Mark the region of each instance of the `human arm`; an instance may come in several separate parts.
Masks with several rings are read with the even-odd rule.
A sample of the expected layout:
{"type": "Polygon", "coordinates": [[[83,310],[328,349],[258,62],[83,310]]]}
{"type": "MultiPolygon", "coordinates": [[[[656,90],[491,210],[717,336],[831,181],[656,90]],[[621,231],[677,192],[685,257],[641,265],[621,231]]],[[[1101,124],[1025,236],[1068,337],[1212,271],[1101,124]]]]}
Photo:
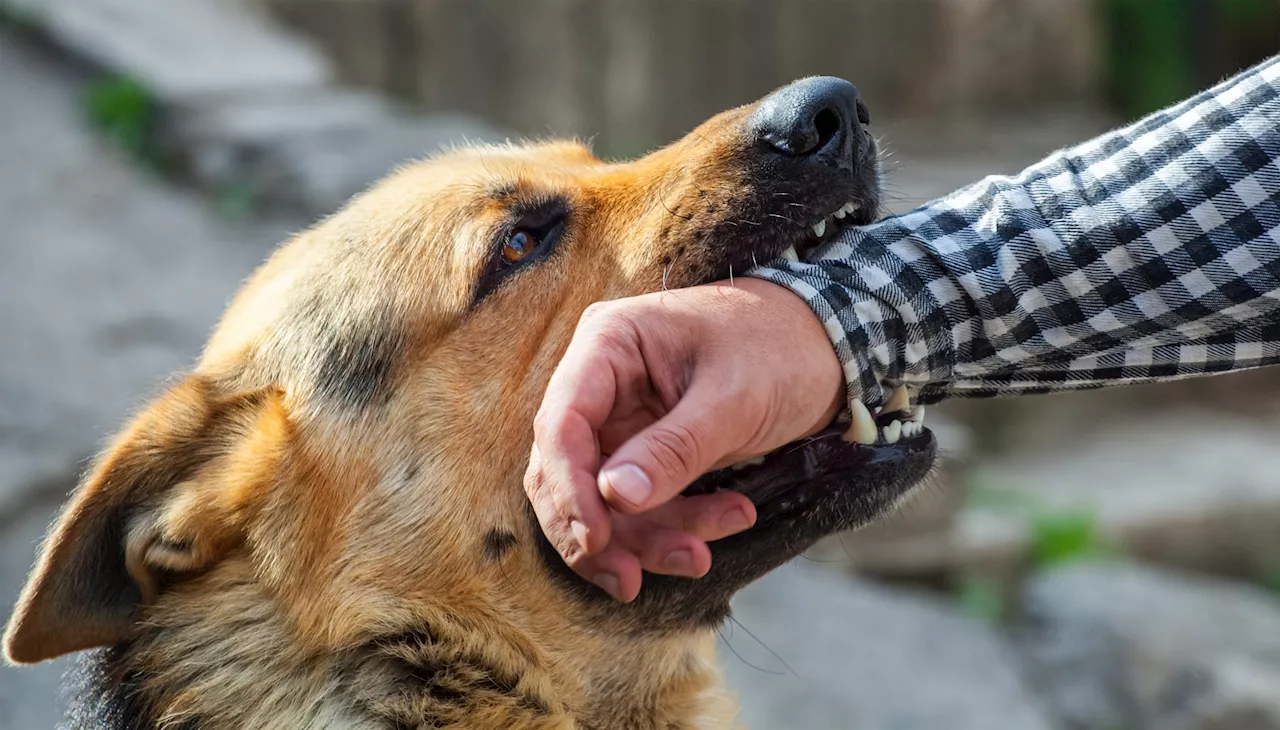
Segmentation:
{"type": "MultiPolygon", "coordinates": [[[[793,312],[790,328],[806,336],[788,341],[786,363],[752,369],[745,393],[771,393],[791,383],[790,396],[812,408],[829,403],[830,393],[794,388],[794,369],[817,361],[812,313],[840,359],[849,403],[883,403],[885,389],[906,383],[916,401],[1038,392],[1183,377],[1280,363],[1280,63],[1272,60],[1162,113],[1047,159],[1015,177],[992,177],[905,215],[845,232],[810,263],[777,260],[751,273],[798,293],[812,311],[793,312]]],[[[691,422],[757,426],[742,397],[702,401],[697,412],[667,412],[653,423],[691,436],[666,447],[638,429],[619,441],[650,479],[653,488],[641,503],[632,502],[605,477],[590,490],[572,490],[556,471],[575,467],[607,475],[620,457],[566,451],[557,441],[565,413],[594,397],[573,383],[586,373],[600,372],[592,352],[622,331],[649,333],[639,339],[677,359],[705,341],[672,339],[661,334],[687,325],[635,300],[622,300],[577,336],[544,402],[540,464],[526,481],[545,531],[582,576],[620,574],[623,599],[639,590],[640,569],[689,575],[705,573],[705,533],[669,528],[659,545],[609,522],[611,513],[635,518],[665,504],[711,463],[749,452],[691,422]],[[661,562],[664,549],[698,551],[697,571],[671,571],[661,562]],[[567,526],[579,520],[593,538],[576,542],[567,526]]],[[[751,348],[742,346],[739,358],[702,361],[702,373],[714,379],[718,368],[746,363],[751,348]]],[[[806,435],[794,422],[773,436],[785,442],[806,435]]],[[[755,310],[744,303],[736,316],[717,313],[724,328],[755,310]]],[[[692,506],[682,518],[697,523],[699,511],[692,506]]]]}
{"type": "Polygon", "coordinates": [[[850,398],[878,404],[885,386],[906,383],[923,403],[945,398],[1020,394],[1177,378],[1280,363],[1280,106],[1280,61],[1271,60],[1185,102],[1072,149],[1059,152],[1015,177],[991,177],[909,213],[845,233],[810,263],[777,260],[751,274],[788,287],[804,298],[824,323],[842,363],[850,398]]]}

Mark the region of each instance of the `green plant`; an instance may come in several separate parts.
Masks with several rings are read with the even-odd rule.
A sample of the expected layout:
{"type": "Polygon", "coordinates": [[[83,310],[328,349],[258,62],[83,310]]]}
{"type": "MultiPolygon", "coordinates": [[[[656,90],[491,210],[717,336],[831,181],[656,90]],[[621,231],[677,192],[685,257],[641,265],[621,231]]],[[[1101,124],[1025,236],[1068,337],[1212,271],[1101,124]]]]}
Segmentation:
{"type": "Polygon", "coordinates": [[[1257,577],[1258,583],[1265,589],[1280,595],[1280,559],[1272,559],[1267,565],[1263,567],[1257,577]]]}
{"type": "Polygon", "coordinates": [[[225,219],[235,221],[243,221],[252,216],[258,206],[258,191],[256,187],[248,183],[228,183],[217,188],[214,195],[214,207],[217,213],[225,219]]]}
{"type": "Polygon", "coordinates": [[[1104,545],[1095,515],[1089,510],[1074,509],[1057,511],[1044,511],[1032,515],[1029,524],[1032,562],[1037,568],[1082,560],[1097,559],[1109,556],[1110,552],[1104,545]]]}
{"type": "Polygon", "coordinates": [[[114,143],[148,167],[158,170],[162,168],[162,157],[156,137],[159,107],[150,92],[136,81],[121,76],[96,80],[87,85],[82,96],[83,110],[90,124],[114,143]]]}
{"type": "Polygon", "coordinates": [[[18,35],[27,35],[36,33],[39,27],[37,22],[34,7],[15,6],[17,7],[0,7],[0,30],[8,31],[18,35]]]}
{"type": "Polygon", "coordinates": [[[1108,81],[1113,102],[1124,115],[1133,118],[1140,117],[1184,98],[1195,90],[1192,62],[1188,47],[1192,32],[1191,0],[1105,0],[1106,18],[1110,33],[1107,61],[1108,81]]]}
{"type": "Polygon", "coordinates": [[[1034,493],[982,482],[971,481],[966,491],[966,508],[986,510],[1012,516],[1025,521],[1029,538],[1031,564],[1036,568],[1083,559],[1097,559],[1113,556],[1113,551],[1106,546],[1094,511],[1085,507],[1047,507],[1034,493]]]}
{"type": "Polygon", "coordinates": [[[956,598],[963,613],[977,620],[993,625],[1000,625],[1005,619],[1005,603],[998,582],[973,576],[963,576],[957,585],[956,598]]]}
{"type": "Polygon", "coordinates": [[[965,508],[984,509],[1005,513],[1014,512],[1029,512],[1039,506],[1031,494],[999,485],[982,482],[971,479],[966,486],[965,495],[965,508]]]}

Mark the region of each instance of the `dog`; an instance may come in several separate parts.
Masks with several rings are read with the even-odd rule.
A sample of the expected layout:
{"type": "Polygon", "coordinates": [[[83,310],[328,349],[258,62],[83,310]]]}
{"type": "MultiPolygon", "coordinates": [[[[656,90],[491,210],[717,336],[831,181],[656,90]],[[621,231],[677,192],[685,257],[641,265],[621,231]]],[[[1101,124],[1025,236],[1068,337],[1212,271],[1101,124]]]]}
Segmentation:
{"type": "Polygon", "coordinates": [[[674,730],[729,727],[736,711],[716,665],[714,638],[735,592],[828,534],[867,523],[888,511],[927,474],[936,445],[929,430],[866,445],[836,437],[847,429],[838,419],[818,437],[782,447],[757,463],[714,471],[695,482],[688,493],[738,489],[758,506],[755,527],[712,544],[713,569],[699,580],[650,575],[636,601],[622,605],[572,573],[541,533],[521,485],[543,390],[580,317],[596,302],[719,280],[781,255],[801,256],[846,225],[867,223],[880,205],[878,154],[865,104],[846,80],[814,76],[712,118],[683,139],[636,161],[606,164],[577,142],[459,148],[402,168],[275,252],[233,300],[192,373],[177,378],[118,435],[87,474],[52,529],[5,632],[4,651],[12,663],[31,663],[84,649],[69,726],[113,730],[395,730],[447,728],[674,730]]]}

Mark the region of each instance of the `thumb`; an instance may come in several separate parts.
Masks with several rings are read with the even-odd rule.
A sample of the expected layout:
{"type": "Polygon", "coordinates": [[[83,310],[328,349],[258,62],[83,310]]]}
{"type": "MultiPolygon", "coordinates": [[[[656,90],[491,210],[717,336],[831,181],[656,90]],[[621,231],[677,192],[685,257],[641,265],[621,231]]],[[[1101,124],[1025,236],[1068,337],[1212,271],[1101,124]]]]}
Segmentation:
{"type": "Polygon", "coordinates": [[[740,449],[750,431],[740,413],[727,413],[726,400],[715,386],[691,389],[672,411],[622,444],[605,463],[598,477],[598,487],[606,502],[620,512],[635,514],[664,504],[728,455],[740,449]]]}

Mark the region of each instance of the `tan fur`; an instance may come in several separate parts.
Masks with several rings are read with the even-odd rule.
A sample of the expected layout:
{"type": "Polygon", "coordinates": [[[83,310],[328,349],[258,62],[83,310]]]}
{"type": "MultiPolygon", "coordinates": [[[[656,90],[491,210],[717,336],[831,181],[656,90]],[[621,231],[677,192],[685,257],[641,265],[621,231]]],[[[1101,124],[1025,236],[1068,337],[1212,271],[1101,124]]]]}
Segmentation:
{"type": "Polygon", "coordinates": [[[721,684],[710,630],[653,637],[591,615],[548,575],[533,547],[539,539],[520,484],[541,393],[580,316],[593,302],[693,283],[711,271],[697,233],[725,224],[730,199],[740,195],[739,130],[746,108],[713,119],[685,140],[634,163],[607,165],[572,143],[462,149],[405,168],[280,249],[247,284],[225,314],[196,369],[144,411],[101,458],[53,532],[6,633],[6,653],[15,662],[36,661],[78,649],[127,641],[127,665],[143,670],[150,710],[164,728],[197,717],[199,728],[723,728],[734,712],[721,684]],[[550,196],[568,201],[572,224],[554,257],[516,275],[474,307],[472,292],[490,258],[494,234],[512,202],[550,196]],[[120,596],[83,546],[111,553],[109,525],[119,525],[120,551],[137,596],[120,596]],[[512,534],[515,547],[495,560],[485,556],[483,537],[496,528],[512,534]],[[368,399],[330,392],[346,366],[352,382],[376,381],[368,399]],[[81,581],[102,581],[86,598],[81,581]]]}

